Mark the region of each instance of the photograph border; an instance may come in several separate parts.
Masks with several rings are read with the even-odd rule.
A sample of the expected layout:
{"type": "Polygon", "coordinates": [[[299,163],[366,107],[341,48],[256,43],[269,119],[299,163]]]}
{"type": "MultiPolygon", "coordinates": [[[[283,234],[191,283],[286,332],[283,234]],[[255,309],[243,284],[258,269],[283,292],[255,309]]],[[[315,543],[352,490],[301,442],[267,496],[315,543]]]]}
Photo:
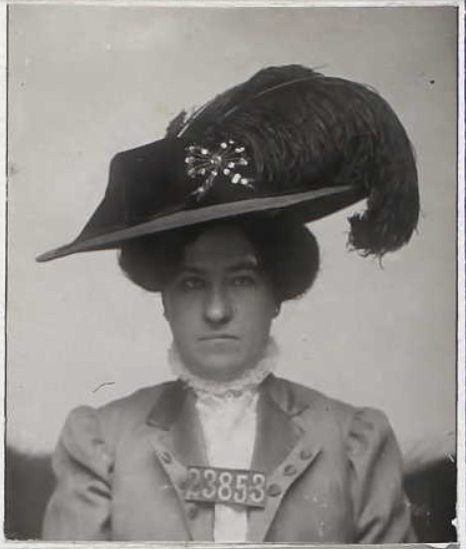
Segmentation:
{"type": "MultiPolygon", "coordinates": [[[[0,339],[0,353],[4,356],[5,366],[2,370],[0,382],[3,391],[4,405],[2,409],[1,419],[4,430],[4,443],[0,450],[0,464],[4,472],[5,426],[7,421],[5,407],[7,337],[6,322],[8,299],[7,287],[8,185],[6,176],[8,159],[7,116],[8,92],[8,7],[15,4],[46,5],[56,4],[65,5],[125,6],[132,7],[137,5],[176,8],[187,7],[201,9],[206,7],[224,9],[235,7],[278,7],[341,8],[350,9],[360,7],[377,8],[410,6],[415,7],[452,6],[458,9],[458,177],[457,194],[458,198],[457,221],[457,428],[456,436],[457,450],[457,522],[458,542],[441,544],[411,544],[421,547],[442,547],[466,546],[466,500],[465,471],[466,467],[465,434],[465,229],[465,111],[464,103],[465,43],[465,6],[462,0],[450,1],[435,0],[417,1],[396,0],[388,2],[380,0],[349,0],[337,2],[330,0],[172,0],[10,0],[0,2],[0,51],[1,59],[0,82],[0,96],[5,100],[0,116],[0,139],[1,161],[5,167],[0,176],[0,223],[0,263],[5,282],[0,297],[5,312],[1,319],[4,337],[0,339]]],[[[23,542],[7,540],[3,537],[0,543],[0,548],[9,546],[46,548],[51,547],[93,547],[97,542],[51,542],[33,541],[23,542]]],[[[208,543],[188,542],[191,547],[257,547],[272,546],[277,547],[310,546],[311,544],[227,543],[208,543]]],[[[185,543],[150,542],[132,543],[98,542],[102,547],[119,545],[126,548],[147,547],[187,547],[185,543]]],[[[4,482],[0,490],[0,513],[4,513],[4,482]]],[[[312,544],[313,548],[327,545],[312,544]]],[[[347,545],[335,545],[335,547],[347,547],[347,545]]]]}

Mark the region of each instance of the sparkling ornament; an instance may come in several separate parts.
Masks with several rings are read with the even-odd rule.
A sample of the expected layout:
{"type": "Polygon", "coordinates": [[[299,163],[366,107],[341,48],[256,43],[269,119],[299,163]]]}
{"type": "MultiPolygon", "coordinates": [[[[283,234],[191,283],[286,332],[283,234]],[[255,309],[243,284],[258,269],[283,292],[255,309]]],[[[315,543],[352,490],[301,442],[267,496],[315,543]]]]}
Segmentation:
{"type": "Polygon", "coordinates": [[[230,139],[220,143],[214,150],[210,150],[205,147],[194,145],[187,146],[187,155],[184,160],[187,165],[187,173],[189,177],[194,178],[200,176],[207,176],[203,182],[192,194],[199,200],[213,187],[217,175],[221,172],[229,178],[232,184],[237,185],[239,184],[249,188],[254,188],[249,179],[245,177],[240,171],[241,167],[249,165],[249,159],[245,156],[246,147],[236,145],[234,140],[230,139]]]}

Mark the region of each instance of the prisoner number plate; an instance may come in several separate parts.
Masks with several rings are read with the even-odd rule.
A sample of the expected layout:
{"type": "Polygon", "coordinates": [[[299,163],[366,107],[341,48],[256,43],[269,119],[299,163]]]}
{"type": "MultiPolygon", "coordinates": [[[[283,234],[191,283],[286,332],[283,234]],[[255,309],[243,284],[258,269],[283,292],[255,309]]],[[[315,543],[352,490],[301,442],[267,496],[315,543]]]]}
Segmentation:
{"type": "Polygon", "coordinates": [[[188,478],[187,487],[184,494],[185,500],[241,505],[253,507],[264,507],[266,496],[266,476],[261,472],[242,469],[234,469],[207,467],[190,466],[188,469],[188,478]]]}

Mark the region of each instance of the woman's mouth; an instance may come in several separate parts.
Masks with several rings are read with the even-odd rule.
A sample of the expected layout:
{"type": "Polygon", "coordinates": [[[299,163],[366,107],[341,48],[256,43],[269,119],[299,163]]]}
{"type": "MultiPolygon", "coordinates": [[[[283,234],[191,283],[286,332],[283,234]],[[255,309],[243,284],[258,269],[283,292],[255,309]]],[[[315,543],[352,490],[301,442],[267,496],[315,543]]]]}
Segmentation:
{"type": "Polygon", "coordinates": [[[203,336],[198,339],[201,341],[216,341],[221,340],[219,341],[226,340],[236,340],[240,339],[236,336],[231,334],[225,334],[221,333],[223,334],[214,334],[203,336]]]}

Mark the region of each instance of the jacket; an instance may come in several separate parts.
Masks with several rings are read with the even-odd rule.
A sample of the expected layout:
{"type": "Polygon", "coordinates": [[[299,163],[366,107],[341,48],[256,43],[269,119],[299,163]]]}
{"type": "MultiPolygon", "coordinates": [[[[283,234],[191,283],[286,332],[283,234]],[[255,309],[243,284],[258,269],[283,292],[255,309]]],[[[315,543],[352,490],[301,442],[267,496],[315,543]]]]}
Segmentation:
{"type": "MultiPolygon", "coordinates": [[[[411,526],[409,505],[402,490],[402,461],[394,435],[384,414],[372,409],[357,409],[308,388],[270,375],[261,385],[258,406],[257,432],[251,469],[266,472],[268,489],[265,508],[250,508],[248,516],[248,542],[406,543],[416,541],[411,526]]],[[[185,541],[211,541],[213,534],[214,505],[210,503],[185,502],[183,498],[188,465],[207,465],[202,440],[202,430],[195,409],[195,395],[182,381],[171,381],[135,393],[96,410],[86,407],[77,408],[68,417],[53,458],[53,465],[58,484],[47,508],[42,535],[46,540],[185,541]]]]}

